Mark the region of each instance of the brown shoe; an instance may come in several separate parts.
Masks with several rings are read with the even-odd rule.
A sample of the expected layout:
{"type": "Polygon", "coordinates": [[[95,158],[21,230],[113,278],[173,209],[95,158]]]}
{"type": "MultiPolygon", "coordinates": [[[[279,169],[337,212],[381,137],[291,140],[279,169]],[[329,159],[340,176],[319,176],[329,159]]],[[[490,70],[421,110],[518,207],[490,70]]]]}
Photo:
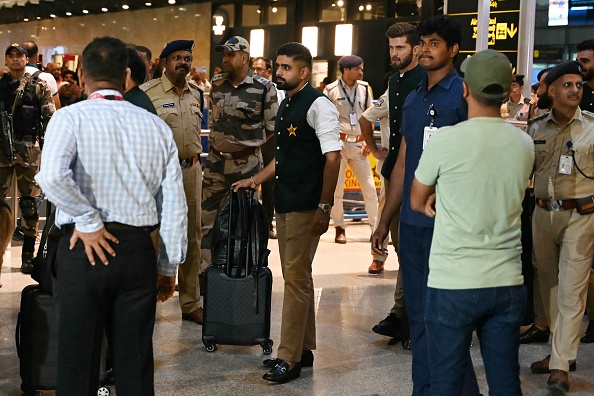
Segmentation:
{"type": "MultiPolygon", "coordinates": [[[[554,370],[549,370],[550,355],[547,355],[543,360],[532,363],[530,367],[532,373],[537,374],[545,374],[550,373],[554,370]]],[[[569,367],[569,371],[575,371],[576,369],[576,361],[571,361],[569,367]]]]}
{"type": "Polygon", "coordinates": [[[345,229],[342,227],[336,227],[336,232],[335,243],[341,244],[345,244],[347,243],[345,229]]]}
{"type": "Polygon", "coordinates": [[[552,395],[563,395],[569,391],[569,381],[568,372],[562,370],[552,369],[549,377],[547,381],[548,388],[552,395]]]}
{"type": "Polygon", "coordinates": [[[203,308],[201,307],[196,310],[190,313],[183,313],[182,316],[182,320],[194,321],[196,323],[200,325],[204,324],[203,323],[203,308]]]}
{"type": "Polygon", "coordinates": [[[368,270],[369,274],[380,274],[384,269],[384,262],[379,260],[373,260],[368,270]]]}

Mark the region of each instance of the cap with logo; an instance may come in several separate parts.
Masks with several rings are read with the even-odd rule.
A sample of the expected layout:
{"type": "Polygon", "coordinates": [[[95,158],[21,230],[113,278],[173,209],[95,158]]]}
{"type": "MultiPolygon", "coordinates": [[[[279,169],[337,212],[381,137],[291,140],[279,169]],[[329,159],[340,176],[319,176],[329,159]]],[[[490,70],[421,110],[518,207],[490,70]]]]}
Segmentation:
{"type": "Polygon", "coordinates": [[[558,79],[564,75],[569,74],[574,74],[582,76],[583,70],[581,64],[577,61],[568,61],[560,64],[556,66],[552,69],[550,71],[547,75],[544,80],[547,85],[550,85],[558,79]]]}
{"type": "Polygon", "coordinates": [[[221,52],[226,49],[227,50],[233,52],[243,51],[249,54],[250,50],[249,44],[247,40],[240,36],[234,36],[229,39],[222,45],[218,45],[214,48],[217,52],[221,52]]]}
{"type": "Polygon", "coordinates": [[[159,57],[161,58],[165,58],[174,52],[182,50],[192,52],[194,47],[194,40],[176,40],[167,44],[164,48],[162,52],[159,57]]]}
{"type": "Polygon", "coordinates": [[[512,71],[509,59],[504,55],[492,49],[488,49],[476,53],[462,62],[461,71],[464,72],[464,80],[471,92],[475,95],[488,99],[503,99],[508,95],[512,81],[512,71]]]}
{"type": "Polygon", "coordinates": [[[15,49],[21,54],[27,54],[27,52],[21,45],[17,43],[13,43],[8,47],[7,48],[5,52],[5,55],[8,55],[11,51],[11,50],[15,49]]]}

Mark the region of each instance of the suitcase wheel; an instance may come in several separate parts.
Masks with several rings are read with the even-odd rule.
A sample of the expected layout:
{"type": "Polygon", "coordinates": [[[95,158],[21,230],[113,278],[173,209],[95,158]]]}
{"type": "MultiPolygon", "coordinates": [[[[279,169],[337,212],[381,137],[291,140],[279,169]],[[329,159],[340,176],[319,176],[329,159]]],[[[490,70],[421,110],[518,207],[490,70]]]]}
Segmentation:
{"type": "Polygon", "coordinates": [[[109,388],[105,386],[102,386],[98,388],[97,392],[97,396],[110,396],[111,392],[110,388],[109,388]]]}
{"type": "Polygon", "coordinates": [[[261,346],[263,350],[263,354],[268,355],[270,355],[272,352],[273,341],[272,340],[268,340],[266,341],[261,343],[260,346],[261,346]]]}
{"type": "Polygon", "coordinates": [[[216,345],[214,344],[207,344],[206,346],[205,344],[206,351],[209,352],[214,352],[216,349],[216,345]]]}

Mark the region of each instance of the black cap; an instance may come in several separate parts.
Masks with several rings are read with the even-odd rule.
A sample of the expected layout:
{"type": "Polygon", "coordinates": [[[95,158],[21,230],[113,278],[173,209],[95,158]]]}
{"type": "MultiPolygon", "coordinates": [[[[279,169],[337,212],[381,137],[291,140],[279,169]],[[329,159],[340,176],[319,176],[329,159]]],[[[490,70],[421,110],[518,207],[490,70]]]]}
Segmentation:
{"type": "Polygon", "coordinates": [[[539,72],[537,76],[537,80],[540,81],[543,75],[543,74],[548,73],[552,70],[552,67],[550,67],[545,69],[544,69],[539,72]]]}
{"type": "Polygon", "coordinates": [[[182,50],[192,52],[194,47],[194,40],[176,40],[167,44],[160,55],[160,58],[165,58],[174,52],[182,50]]]}
{"type": "Polygon", "coordinates": [[[338,65],[343,68],[353,68],[358,66],[362,64],[364,60],[360,57],[356,55],[350,55],[348,56],[344,56],[339,60],[338,65]]]}
{"type": "Polygon", "coordinates": [[[512,82],[513,83],[517,83],[521,86],[525,85],[524,84],[524,75],[516,74],[517,75],[513,75],[512,82]]]}
{"type": "Polygon", "coordinates": [[[27,51],[19,44],[18,43],[14,43],[7,47],[7,48],[5,52],[5,55],[8,55],[12,49],[16,49],[20,54],[24,54],[27,55],[27,51]]]}
{"type": "Polygon", "coordinates": [[[560,64],[556,66],[549,72],[544,81],[548,85],[550,85],[558,79],[564,75],[569,74],[574,74],[582,76],[582,68],[581,64],[577,61],[568,61],[560,64]]]}

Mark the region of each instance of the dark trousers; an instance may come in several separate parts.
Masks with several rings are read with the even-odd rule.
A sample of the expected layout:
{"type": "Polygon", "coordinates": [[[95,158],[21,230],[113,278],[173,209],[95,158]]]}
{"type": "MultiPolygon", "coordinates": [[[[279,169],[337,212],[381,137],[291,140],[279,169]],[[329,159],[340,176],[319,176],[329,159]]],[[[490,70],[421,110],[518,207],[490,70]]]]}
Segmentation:
{"type": "Polygon", "coordinates": [[[135,395],[154,395],[154,386],[152,338],[156,306],[156,256],[149,232],[126,226],[111,227],[108,223],[105,228],[119,239],[120,244],[111,244],[116,252],[116,257],[109,257],[109,265],[104,265],[98,260],[95,266],[89,264],[82,241],[78,241],[74,249],[70,251],[69,246],[72,230],[67,230],[65,237],[61,239],[57,255],[57,301],[59,312],[59,347],[57,396],[96,395],[99,375],[100,355],[106,320],[112,320],[113,355],[114,369],[117,394],[122,396],[135,395]]]}
{"type": "MultiPolygon", "coordinates": [[[[275,202],[274,178],[273,178],[261,184],[262,192],[262,203],[269,221],[269,230],[273,229],[272,223],[274,216],[274,200],[275,202]]],[[[264,166],[268,165],[272,161],[274,160],[276,151],[275,137],[273,136],[269,139],[260,147],[263,159],[264,166]]]]}
{"type": "Polygon", "coordinates": [[[427,288],[426,326],[429,354],[431,358],[431,380],[430,395],[446,396],[459,395],[463,387],[464,379],[473,330],[477,329],[490,396],[521,396],[519,362],[518,358],[519,344],[518,330],[525,311],[526,291],[524,285],[476,289],[452,290],[427,288]]]}
{"type": "MultiPolygon", "coordinates": [[[[427,337],[425,325],[425,314],[428,276],[429,270],[429,257],[433,233],[433,228],[418,227],[407,224],[401,222],[399,236],[399,257],[406,311],[409,318],[413,360],[412,364],[413,396],[424,396],[429,394],[431,378],[430,369],[432,362],[428,350],[427,337]]],[[[479,396],[479,388],[469,352],[467,350],[466,362],[464,372],[464,385],[460,394],[469,396],[474,395],[479,396]]]]}

